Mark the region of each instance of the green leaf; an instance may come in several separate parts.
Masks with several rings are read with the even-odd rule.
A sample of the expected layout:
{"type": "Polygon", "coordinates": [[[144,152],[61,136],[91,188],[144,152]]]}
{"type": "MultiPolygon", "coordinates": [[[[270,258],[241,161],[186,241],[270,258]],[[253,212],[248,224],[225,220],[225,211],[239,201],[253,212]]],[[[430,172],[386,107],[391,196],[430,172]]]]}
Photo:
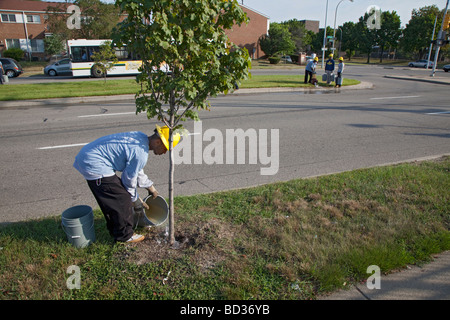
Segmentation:
{"type": "Polygon", "coordinates": [[[225,1],[221,0],[166,0],[154,1],[118,0],[118,5],[128,14],[128,18],[119,25],[115,39],[119,39],[143,59],[142,73],[136,79],[141,88],[136,99],[136,109],[140,112],[146,112],[148,118],[156,117],[161,120],[163,116],[159,110],[166,103],[169,111],[163,115],[181,121],[188,119],[199,120],[198,112],[189,109],[181,117],[181,112],[188,104],[195,108],[210,109],[208,98],[233,88],[234,83],[246,78],[251,62],[247,50],[241,50],[230,43],[226,31],[235,25],[249,21],[236,0],[225,1]],[[160,64],[164,62],[171,68],[170,74],[159,71],[160,64]],[[152,16],[151,25],[144,17],[152,16]],[[175,114],[176,107],[180,107],[180,114],[175,114]]]}

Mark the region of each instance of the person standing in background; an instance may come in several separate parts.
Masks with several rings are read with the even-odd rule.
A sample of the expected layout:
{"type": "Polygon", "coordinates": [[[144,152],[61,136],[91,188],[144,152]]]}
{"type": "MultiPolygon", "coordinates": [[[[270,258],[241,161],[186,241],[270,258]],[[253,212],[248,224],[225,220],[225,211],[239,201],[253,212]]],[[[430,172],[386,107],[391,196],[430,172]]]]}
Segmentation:
{"type": "Polygon", "coordinates": [[[342,76],[344,69],[345,65],[344,62],[344,58],[342,57],[340,57],[337,71],[336,83],[335,87],[341,87],[343,80],[342,76]]]}
{"type": "Polygon", "coordinates": [[[325,71],[327,75],[327,85],[329,85],[334,80],[333,78],[334,76],[332,75],[335,68],[335,63],[333,59],[333,54],[331,54],[330,53],[329,58],[326,62],[325,67],[325,71]]]}

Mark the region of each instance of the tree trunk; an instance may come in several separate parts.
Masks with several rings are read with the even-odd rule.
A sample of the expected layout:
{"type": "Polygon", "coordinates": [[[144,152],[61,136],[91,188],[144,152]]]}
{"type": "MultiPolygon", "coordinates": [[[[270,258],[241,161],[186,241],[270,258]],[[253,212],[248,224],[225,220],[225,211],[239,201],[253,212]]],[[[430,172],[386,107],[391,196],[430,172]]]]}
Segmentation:
{"type": "Polygon", "coordinates": [[[173,141],[173,132],[170,128],[169,145],[170,146],[169,153],[170,160],[169,175],[169,242],[172,246],[175,242],[175,230],[174,225],[175,227],[174,208],[174,164],[173,141]]]}
{"type": "Polygon", "coordinates": [[[380,64],[383,62],[383,58],[384,48],[384,44],[383,46],[382,44],[381,49],[380,64]]]}
{"type": "Polygon", "coordinates": [[[175,242],[175,227],[174,206],[174,173],[175,165],[174,161],[173,144],[173,130],[175,119],[174,115],[175,113],[175,108],[174,95],[172,91],[170,102],[170,107],[171,111],[170,115],[169,136],[169,155],[170,159],[169,176],[169,242],[172,246],[175,242]]]}

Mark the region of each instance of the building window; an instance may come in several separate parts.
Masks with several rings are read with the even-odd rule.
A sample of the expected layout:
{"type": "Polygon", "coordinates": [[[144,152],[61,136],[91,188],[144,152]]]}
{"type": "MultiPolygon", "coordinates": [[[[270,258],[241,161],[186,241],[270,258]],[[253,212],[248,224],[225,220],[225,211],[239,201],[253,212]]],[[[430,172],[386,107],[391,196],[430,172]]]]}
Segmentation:
{"type": "Polygon", "coordinates": [[[31,51],[34,52],[44,52],[44,43],[42,39],[32,39],[31,41],[30,39],[31,47],[31,51]]]}
{"type": "Polygon", "coordinates": [[[30,23],[41,23],[40,16],[38,15],[28,15],[26,16],[27,18],[27,22],[30,23]]]}
{"type": "Polygon", "coordinates": [[[16,22],[16,15],[14,14],[1,14],[1,18],[2,22],[16,22]]]}
{"type": "Polygon", "coordinates": [[[7,49],[15,48],[19,48],[25,51],[30,50],[33,52],[40,53],[44,52],[44,43],[43,39],[33,39],[29,40],[28,44],[29,46],[29,50],[28,48],[26,39],[6,39],[6,45],[7,49]]]}
{"type": "Polygon", "coordinates": [[[20,40],[18,39],[6,39],[6,45],[7,49],[16,48],[20,48],[20,40]]]}

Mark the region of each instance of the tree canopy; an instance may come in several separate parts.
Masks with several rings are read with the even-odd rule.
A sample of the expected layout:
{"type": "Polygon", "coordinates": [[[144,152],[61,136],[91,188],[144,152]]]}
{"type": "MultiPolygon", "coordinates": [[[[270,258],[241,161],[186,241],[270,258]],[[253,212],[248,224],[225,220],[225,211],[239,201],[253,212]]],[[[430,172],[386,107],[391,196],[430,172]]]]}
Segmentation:
{"type": "Polygon", "coordinates": [[[272,56],[279,53],[285,53],[290,54],[294,52],[295,48],[295,44],[292,40],[288,25],[277,23],[271,23],[269,29],[268,35],[262,35],[259,40],[262,51],[267,54],[265,55],[272,56]]]}
{"type": "Polygon", "coordinates": [[[72,3],[80,8],[80,12],[78,13],[67,12],[67,5],[55,2],[54,4],[47,7],[47,21],[49,33],[57,34],[65,40],[81,38],[86,39],[110,39],[112,29],[116,26],[120,19],[120,14],[118,9],[112,4],[103,3],[99,0],[76,0],[72,3]],[[67,20],[74,14],[80,14],[80,28],[69,29],[67,26],[67,20]]]}
{"type": "Polygon", "coordinates": [[[136,77],[142,88],[136,95],[136,112],[146,112],[148,119],[156,117],[170,128],[169,149],[170,160],[169,179],[169,231],[170,243],[174,244],[174,202],[173,177],[174,169],[173,136],[174,130],[183,126],[180,122],[188,118],[198,120],[197,109],[209,109],[208,97],[233,89],[236,83],[247,77],[251,62],[247,49],[237,47],[228,39],[225,30],[249,21],[236,0],[117,0],[116,5],[129,16],[120,24],[114,33],[114,42],[119,46],[123,44],[131,51],[142,59],[141,74],[136,77]]]}
{"type": "Polygon", "coordinates": [[[437,6],[433,5],[432,6],[428,6],[418,9],[414,9],[412,12],[412,16],[409,22],[403,32],[403,37],[401,41],[401,45],[404,51],[408,52],[418,57],[422,56],[425,54],[430,42],[432,36],[435,19],[437,16],[437,22],[436,29],[438,31],[442,20],[443,12],[439,10],[437,6]]]}

